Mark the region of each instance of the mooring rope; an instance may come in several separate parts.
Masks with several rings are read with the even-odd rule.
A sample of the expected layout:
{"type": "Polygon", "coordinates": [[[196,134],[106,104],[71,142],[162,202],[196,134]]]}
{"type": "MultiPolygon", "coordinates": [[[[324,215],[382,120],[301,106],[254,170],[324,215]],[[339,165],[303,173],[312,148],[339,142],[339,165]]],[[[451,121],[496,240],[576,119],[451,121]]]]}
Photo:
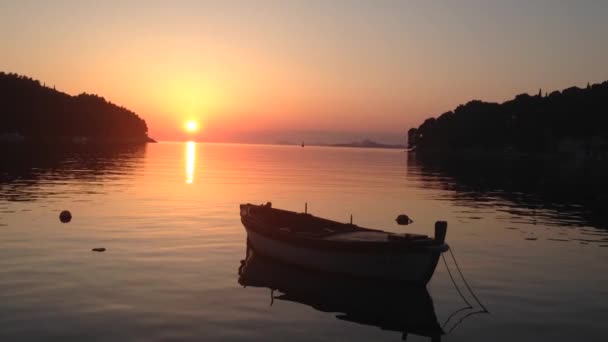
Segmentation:
{"type": "Polygon", "coordinates": [[[468,306],[468,308],[472,308],[472,306],[467,300],[456,283],[456,282],[445,259],[444,255],[442,253],[442,258],[443,260],[449,275],[457,291],[463,300],[468,306]]]}
{"type": "Polygon", "coordinates": [[[462,293],[455,280],[452,274],[445,258],[443,254],[442,253],[442,258],[448,272],[450,278],[454,286],[462,299],[462,300],[468,305],[464,307],[455,311],[451,314],[448,317],[445,321],[443,325],[443,328],[445,328],[452,318],[458,314],[460,312],[464,310],[467,310],[472,308],[471,304],[469,303],[462,293]]]}
{"type": "MultiPolygon", "coordinates": [[[[457,262],[451,247],[450,246],[449,251],[451,255],[458,272],[466,287],[468,291],[483,310],[481,310],[469,313],[462,317],[460,319],[448,332],[452,332],[457,326],[461,324],[464,319],[478,313],[489,313],[486,307],[481,303],[468,284],[457,262]]],[[[461,298],[467,306],[457,310],[450,314],[443,324],[443,328],[445,329],[449,322],[459,313],[474,308],[464,295],[456,282],[444,255],[442,253],[442,258],[449,276],[453,284],[461,298]]]]}
{"type": "MultiPolygon", "coordinates": [[[[458,322],[456,322],[448,332],[449,333],[450,333],[454,330],[467,318],[477,314],[485,313],[489,313],[488,311],[480,310],[472,312],[471,312],[465,315],[458,320],[458,322]]],[[[445,326],[444,327],[445,329],[445,326]]]]}
{"type": "MultiPolygon", "coordinates": [[[[475,300],[484,311],[485,312],[490,313],[487,309],[480,301],[472,290],[465,278],[457,262],[453,252],[453,248],[451,247],[450,246],[449,251],[458,271],[463,281],[469,292],[473,297],[475,300]]],[[[470,307],[470,304],[465,300],[465,301],[470,307]]]]}

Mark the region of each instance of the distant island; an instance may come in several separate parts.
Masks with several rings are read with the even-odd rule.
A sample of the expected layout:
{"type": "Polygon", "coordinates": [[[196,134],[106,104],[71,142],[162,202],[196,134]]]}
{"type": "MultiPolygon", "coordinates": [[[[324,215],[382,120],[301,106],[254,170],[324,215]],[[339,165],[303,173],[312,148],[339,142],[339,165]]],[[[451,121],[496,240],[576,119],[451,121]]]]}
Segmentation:
{"type": "Polygon", "coordinates": [[[132,111],[112,103],[97,95],[83,93],[76,96],[72,96],[41,84],[40,81],[12,73],[0,72],[0,142],[51,142],[98,143],[135,143],[156,142],[147,135],[148,129],[145,121],[132,111]]]}
{"type": "Polygon", "coordinates": [[[408,146],[410,150],[440,152],[463,152],[552,153],[563,153],[586,158],[605,158],[608,151],[608,81],[599,84],[589,85],[585,88],[574,87],[543,94],[541,90],[537,95],[521,94],[512,99],[501,104],[484,102],[476,100],[460,106],[435,118],[429,118],[417,128],[413,128],[408,131],[408,146]]]}
{"type": "Polygon", "coordinates": [[[367,148],[381,148],[406,149],[407,147],[406,145],[398,144],[389,144],[379,143],[375,141],[368,139],[360,141],[355,141],[348,143],[339,143],[331,144],[324,142],[316,142],[308,143],[304,142],[298,143],[286,140],[279,140],[274,143],[276,145],[295,145],[304,147],[307,146],[315,146],[334,147],[367,148]]]}
{"type": "Polygon", "coordinates": [[[405,145],[395,144],[384,144],[369,140],[366,140],[368,139],[357,142],[346,143],[334,144],[330,144],[325,146],[340,147],[347,147],[368,148],[388,148],[405,149],[406,147],[405,145]]]}

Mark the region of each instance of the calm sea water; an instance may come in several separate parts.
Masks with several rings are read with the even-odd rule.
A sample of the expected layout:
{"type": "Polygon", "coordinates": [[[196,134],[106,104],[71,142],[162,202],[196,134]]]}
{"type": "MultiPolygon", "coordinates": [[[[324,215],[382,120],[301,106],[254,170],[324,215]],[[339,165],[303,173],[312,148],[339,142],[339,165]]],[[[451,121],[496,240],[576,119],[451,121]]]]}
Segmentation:
{"type": "MultiPolygon", "coordinates": [[[[433,222],[440,219],[449,221],[447,239],[470,286],[491,313],[475,313],[481,308],[456,278],[472,308],[457,311],[466,306],[450,278],[445,265],[441,260],[428,287],[430,306],[446,332],[443,341],[606,341],[608,330],[608,229],[590,217],[588,208],[576,203],[553,202],[538,194],[487,184],[427,165],[401,151],[340,148],[182,143],[164,143],[105,150],[80,147],[57,152],[44,147],[3,151],[0,184],[0,340],[114,340],[347,341],[399,341],[401,332],[380,329],[382,317],[369,324],[352,323],[337,312],[325,312],[302,300],[282,300],[268,288],[239,284],[239,268],[246,253],[246,234],[240,222],[238,204],[272,202],[275,207],[302,212],[306,202],[310,213],[347,223],[352,213],[354,224],[400,232],[433,233],[433,222]],[[397,226],[393,219],[402,212],[411,216],[416,223],[406,227],[397,226]],[[69,209],[73,215],[71,223],[63,224],[57,219],[62,209],[69,209]],[[94,247],[108,248],[103,254],[90,251],[94,247]]],[[[411,333],[407,341],[425,341],[430,339],[411,333]]],[[[277,267],[274,277],[291,274],[277,267]]],[[[378,294],[360,292],[361,301],[378,294]]],[[[383,304],[368,313],[379,315],[383,304]]],[[[446,259],[451,270],[455,270],[451,257],[446,259]]]]}

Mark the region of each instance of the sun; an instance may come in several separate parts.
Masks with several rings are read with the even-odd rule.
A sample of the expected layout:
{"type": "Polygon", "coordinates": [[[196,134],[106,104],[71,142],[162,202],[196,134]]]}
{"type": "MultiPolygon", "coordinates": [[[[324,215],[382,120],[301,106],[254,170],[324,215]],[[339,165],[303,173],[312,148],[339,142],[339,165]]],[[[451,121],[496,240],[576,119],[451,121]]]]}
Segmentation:
{"type": "Polygon", "coordinates": [[[197,121],[192,120],[188,120],[185,124],[185,130],[188,132],[193,133],[197,131],[199,126],[197,121]]]}

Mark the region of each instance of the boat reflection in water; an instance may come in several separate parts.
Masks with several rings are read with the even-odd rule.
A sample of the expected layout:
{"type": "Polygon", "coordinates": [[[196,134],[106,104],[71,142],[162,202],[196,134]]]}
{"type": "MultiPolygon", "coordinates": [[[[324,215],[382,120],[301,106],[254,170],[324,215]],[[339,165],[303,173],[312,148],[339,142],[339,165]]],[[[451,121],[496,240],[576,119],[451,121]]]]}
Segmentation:
{"type": "Polygon", "coordinates": [[[323,312],[333,312],[340,313],[335,317],[341,320],[378,327],[384,330],[401,332],[404,341],[409,333],[429,337],[431,341],[440,341],[443,332],[437,320],[432,300],[425,286],[408,286],[400,282],[381,282],[371,279],[351,278],[306,270],[288,265],[255,253],[247,243],[246,259],[242,261],[239,270],[239,283],[244,286],[265,287],[271,289],[271,301],[282,300],[304,304],[323,312]],[[282,294],[275,294],[277,290],[282,294]]]}

